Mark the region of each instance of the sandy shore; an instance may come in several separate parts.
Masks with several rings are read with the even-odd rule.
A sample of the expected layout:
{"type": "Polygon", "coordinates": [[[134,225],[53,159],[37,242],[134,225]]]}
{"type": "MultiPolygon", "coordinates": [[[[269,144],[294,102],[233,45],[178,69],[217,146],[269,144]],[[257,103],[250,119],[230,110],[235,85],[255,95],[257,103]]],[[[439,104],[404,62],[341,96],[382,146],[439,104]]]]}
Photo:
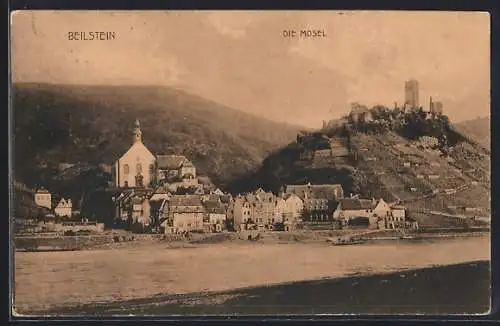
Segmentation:
{"type": "Polygon", "coordinates": [[[146,298],[111,302],[103,304],[86,304],[80,306],[50,310],[46,313],[61,316],[100,316],[123,315],[172,317],[173,316],[211,316],[220,317],[224,315],[295,315],[328,314],[340,315],[349,314],[374,315],[404,314],[453,315],[488,314],[490,301],[489,262],[478,261],[467,263],[401,271],[393,273],[342,277],[342,278],[292,282],[269,286],[261,286],[218,292],[204,292],[175,295],[159,295],[146,298]]]}
{"type": "Polygon", "coordinates": [[[490,244],[488,236],[467,238],[426,241],[415,243],[402,242],[336,247],[321,243],[313,244],[271,244],[248,243],[237,245],[218,244],[208,245],[204,244],[189,248],[169,248],[164,244],[156,244],[132,246],[118,250],[103,250],[68,252],[41,252],[37,253],[17,252],[15,256],[15,306],[18,313],[39,312],[81,305],[118,302],[129,300],[145,299],[160,295],[169,295],[231,290],[241,288],[317,279],[345,277],[356,273],[373,274],[482,260],[487,261],[490,255],[490,244]]]}

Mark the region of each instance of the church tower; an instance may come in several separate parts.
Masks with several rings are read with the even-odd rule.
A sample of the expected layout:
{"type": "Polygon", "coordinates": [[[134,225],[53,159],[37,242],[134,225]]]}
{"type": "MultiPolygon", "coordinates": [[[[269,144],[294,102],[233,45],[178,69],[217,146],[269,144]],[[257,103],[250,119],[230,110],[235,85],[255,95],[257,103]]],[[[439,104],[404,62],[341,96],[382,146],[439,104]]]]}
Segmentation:
{"type": "Polygon", "coordinates": [[[140,124],[138,119],[137,118],[134,124],[134,131],[133,142],[142,142],[142,132],[140,128],[140,124]]]}
{"type": "Polygon", "coordinates": [[[115,162],[115,185],[119,188],[139,187],[141,188],[149,186],[154,179],[154,171],[155,157],[148,149],[143,142],[142,137],[142,132],[140,128],[140,123],[136,119],[132,133],[132,144],[128,150],[115,162]]]}

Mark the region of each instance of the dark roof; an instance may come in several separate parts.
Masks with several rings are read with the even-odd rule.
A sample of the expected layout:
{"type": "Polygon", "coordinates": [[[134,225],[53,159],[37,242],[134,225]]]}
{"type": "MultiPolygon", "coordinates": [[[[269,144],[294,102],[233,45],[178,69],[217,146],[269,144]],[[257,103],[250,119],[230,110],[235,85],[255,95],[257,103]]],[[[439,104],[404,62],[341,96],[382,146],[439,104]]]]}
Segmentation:
{"type": "Polygon", "coordinates": [[[289,194],[285,194],[283,197],[284,200],[286,200],[292,196],[294,195],[298,197],[300,200],[300,197],[293,193],[287,193],[289,194]]]}
{"type": "Polygon", "coordinates": [[[271,199],[271,201],[275,197],[273,193],[269,192],[260,192],[254,196],[258,199],[262,201],[267,202],[271,199]]]}
{"type": "Polygon", "coordinates": [[[334,199],[338,197],[342,197],[343,191],[342,186],[339,184],[336,184],[332,185],[312,185],[311,188],[312,196],[316,198],[319,198],[334,199]],[[337,192],[337,195],[335,195],[335,192],[337,192]]]}
{"type": "Polygon", "coordinates": [[[308,185],[287,185],[286,188],[285,193],[288,194],[295,194],[301,198],[302,199],[304,198],[304,194],[305,192],[309,192],[309,189],[308,185]]]}
{"type": "Polygon", "coordinates": [[[170,207],[179,206],[202,206],[202,202],[200,196],[194,195],[173,195],[170,199],[169,203],[170,207]]]}
{"type": "Polygon", "coordinates": [[[43,188],[41,188],[37,190],[36,193],[41,194],[41,193],[48,194],[49,194],[49,191],[43,188]]]}
{"type": "Polygon", "coordinates": [[[343,210],[361,210],[372,209],[374,208],[373,201],[371,200],[366,199],[344,198],[345,199],[340,199],[338,200],[340,205],[343,210]]]}
{"type": "Polygon", "coordinates": [[[221,197],[220,195],[214,194],[208,194],[203,196],[206,198],[206,201],[218,201],[221,197]]]}
{"type": "Polygon", "coordinates": [[[343,197],[343,187],[339,184],[326,184],[324,185],[290,185],[286,186],[286,194],[295,194],[304,200],[306,192],[308,197],[317,198],[335,199],[337,197],[343,197]],[[335,196],[335,191],[337,191],[337,196],[335,196]]]}
{"type": "Polygon", "coordinates": [[[156,160],[157,165],[159,168],[168,169],[176,169],[180,168],[183,164],[189,162],[187,158],[185,156],[179,155],[157,155],[156,160]]]}
{"type": "Polygon", "coordinates": [[[226,213],[224,208],[222,204],[218,201],[208,200],[203,203],[204,207],[208,212],[213,213],[225,214],[226,213]]]}

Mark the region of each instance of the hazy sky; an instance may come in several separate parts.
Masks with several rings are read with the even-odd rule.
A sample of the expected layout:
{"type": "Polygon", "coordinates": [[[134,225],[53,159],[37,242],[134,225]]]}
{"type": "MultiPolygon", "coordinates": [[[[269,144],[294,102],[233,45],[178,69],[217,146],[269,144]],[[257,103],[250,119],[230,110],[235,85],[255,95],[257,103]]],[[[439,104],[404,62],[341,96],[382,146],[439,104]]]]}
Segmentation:
{"type": "Polygon", "coordinates": [[[368,105],[401,103],[404,99],[404,80],[412,78],[420,80],[420,102],[427,108],[430,96],[443,102],[445,113],[456,122],[490,114],[490,36],[489,17],[487,13],[404,12],[367,12],[298,11],[208,12],[194,11],[174,12],[71,12],[17,12],[12,17],[12,78],[14,82],[36,82],[86,84],[151,84],[177,87],[232,107],[275,120],[310,126],[320,126],[323,119],[338,117],[348,112],[350,102],[356,101],[368,105]],[[117,33],[114,41],[68,41],[68,32],[83,32],[100,31],[117,33]],[[327,37],[312,39],[283,37],[282,30],[323,29],[327,37]]]}

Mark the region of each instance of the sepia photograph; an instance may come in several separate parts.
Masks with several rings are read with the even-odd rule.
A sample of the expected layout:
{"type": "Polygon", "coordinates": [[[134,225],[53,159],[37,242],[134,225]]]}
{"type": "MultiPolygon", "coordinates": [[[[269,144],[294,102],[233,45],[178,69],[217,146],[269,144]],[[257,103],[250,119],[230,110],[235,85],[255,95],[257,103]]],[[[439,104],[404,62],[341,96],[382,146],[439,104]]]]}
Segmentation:
{"type": "Polygon", "coordinates": [[[10,312],[15,317],[209,316],[420,315],[488,315],[491,308],[490,17],[487,12],[403,11],[39,11],[19,10],[10,15],[10,251],[10,312]]]}

